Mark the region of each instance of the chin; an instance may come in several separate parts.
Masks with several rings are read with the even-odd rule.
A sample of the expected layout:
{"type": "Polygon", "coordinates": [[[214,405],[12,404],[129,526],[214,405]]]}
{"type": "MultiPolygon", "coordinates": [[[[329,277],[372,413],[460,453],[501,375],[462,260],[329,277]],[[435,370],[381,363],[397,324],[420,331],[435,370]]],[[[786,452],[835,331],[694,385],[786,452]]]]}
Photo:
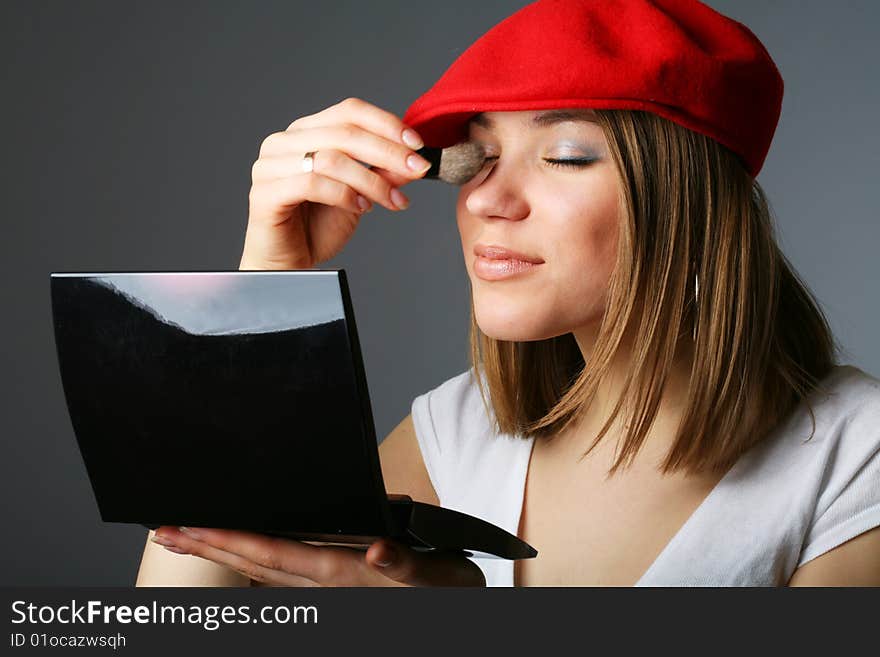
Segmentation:
{"type": "Polygon", "coordinates": [[[547,339],[570,332],[570,330],[548,325],[527,311],[520,313],[499,313],[497,308],[490,312],[480,312],[479,306],[475,305],[475,320],[480,329],[487,337],[497,340],[516,342],[527,342],[547,339]]]}

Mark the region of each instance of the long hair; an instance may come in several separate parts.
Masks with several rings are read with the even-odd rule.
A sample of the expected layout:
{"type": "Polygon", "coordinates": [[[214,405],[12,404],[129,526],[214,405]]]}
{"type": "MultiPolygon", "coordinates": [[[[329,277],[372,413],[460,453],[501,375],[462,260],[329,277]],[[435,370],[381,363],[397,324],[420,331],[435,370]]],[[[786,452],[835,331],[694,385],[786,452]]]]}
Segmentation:
{"type": "Polygon", "coordinates": [[[585,360],[571,333],[543,340],[520,342],[497,340],[484,335],[477,324],[471,299],[470,360],[487,411],[491,408],[498,431],[527,438],[552,439],[581,416],[607,374],[625,335],[633,336],[624,388],[605,424],[583,457],[597,445],[622,412],[626,429],[609,476],[635,458],[653,422],[681,340],[692,340],[693,356],[679,430],[661,467],[662,472],[726,471],[747,449],[759,442],[817,387],[835,364],[836,343],[821,308],[776,244],[771,212],[763,189],[749,174],[738,156],[716,141],[647,111],[596,110],[622,183],[621,216],[616,263],[609,282],[608,299],[594,347],[585,360]]]}

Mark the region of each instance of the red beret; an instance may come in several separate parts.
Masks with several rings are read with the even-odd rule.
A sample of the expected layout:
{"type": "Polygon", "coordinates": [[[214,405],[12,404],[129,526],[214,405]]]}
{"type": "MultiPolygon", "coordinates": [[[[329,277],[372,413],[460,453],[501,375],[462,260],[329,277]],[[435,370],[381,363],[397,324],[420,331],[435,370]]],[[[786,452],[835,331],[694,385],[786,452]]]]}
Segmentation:
{"type": "Polygon", "coordinates": [[[748,28],[696,0],[539,0],[511,15],[485,33],[453,62],[440,79],[408,108],[403,120],[418,131],[428,146],[444,148],[467,139],[467,121],[478,112],[561,108],[628,109],[649,111],[713,138],[741,156],[750,174],[756,177],[765,159],[780,115],[784,80],[761,42],[748,28]]]}

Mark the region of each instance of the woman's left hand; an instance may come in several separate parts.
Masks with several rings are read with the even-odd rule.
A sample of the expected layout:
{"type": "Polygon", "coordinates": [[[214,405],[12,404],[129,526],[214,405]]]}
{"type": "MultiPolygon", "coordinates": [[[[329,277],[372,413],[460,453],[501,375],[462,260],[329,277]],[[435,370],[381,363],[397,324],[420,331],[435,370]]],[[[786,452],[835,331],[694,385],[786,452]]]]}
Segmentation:
{"type": "Polygon", "coordinates": [[[461,554],[419,552],[391,539],[379,539],[366,550],[334,545],[313,545],[301,541],[236,530],[204,528],[183,528],[164,526],[156,530],[154,540],[173,552],[193,555],[219,563],[247,576],[259,585],[300,587],[309,586],[485,586],[485,577],[478,566],[461,554]]]}

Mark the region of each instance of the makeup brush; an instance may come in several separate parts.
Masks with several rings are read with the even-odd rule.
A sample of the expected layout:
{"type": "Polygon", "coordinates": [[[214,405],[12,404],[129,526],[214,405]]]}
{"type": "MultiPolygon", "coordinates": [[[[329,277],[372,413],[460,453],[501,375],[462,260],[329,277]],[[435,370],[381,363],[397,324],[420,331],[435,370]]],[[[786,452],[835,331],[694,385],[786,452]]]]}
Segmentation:
{"type": "Polygon", "coordinates": [[[484,163],[485,153],[483,147],[476,143],[466,141],[444,149],[429,147],[424,147],[415,151],[431,163],[431,167],[423,177],[425,179],[437,179],[455,185],[461,185],[469,181],[481,170],[484,163]]]}

